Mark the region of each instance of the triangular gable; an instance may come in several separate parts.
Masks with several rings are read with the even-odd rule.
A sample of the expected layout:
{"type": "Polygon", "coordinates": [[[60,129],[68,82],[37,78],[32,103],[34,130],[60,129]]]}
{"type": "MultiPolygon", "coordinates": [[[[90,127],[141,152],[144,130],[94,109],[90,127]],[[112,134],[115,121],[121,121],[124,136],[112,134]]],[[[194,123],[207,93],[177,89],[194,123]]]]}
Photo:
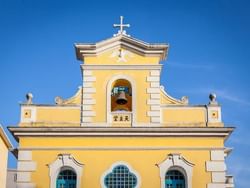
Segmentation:
{"type": "Polygon", "coordinates": [[[166,59],[169,45],[165,44],[150,44],[140,40],[130,37],[126,35],[121,34],[116,36],[115,36],[106,40],[97,43],[91,44],[83,43],[79,43],[75,44],[76,53],[78,61],[79,60],[84,60],[84,57],[95,56],[96,56],[109,50],[117,48],[123,48],[135,53],[139,54],[143,56],[156,56],[160,57],[160,61],[166,59]]]}

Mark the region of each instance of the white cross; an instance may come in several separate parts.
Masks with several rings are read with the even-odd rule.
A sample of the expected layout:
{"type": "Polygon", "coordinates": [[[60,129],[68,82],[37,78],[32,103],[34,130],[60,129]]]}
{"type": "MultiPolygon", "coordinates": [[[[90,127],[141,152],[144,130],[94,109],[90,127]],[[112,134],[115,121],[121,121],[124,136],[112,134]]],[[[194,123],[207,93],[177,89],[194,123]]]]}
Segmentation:
{"type": "Polygon", "coordinates": [[[113,24],[113,27],[118,27],[121,29],[117,31],[119,32],[116,34],[125,34],[126,36],[126,31],[123,29],[126,27],[130,27],[130,24],[123,24],[123,16],[120,16],[120,24],[113,24]]]}

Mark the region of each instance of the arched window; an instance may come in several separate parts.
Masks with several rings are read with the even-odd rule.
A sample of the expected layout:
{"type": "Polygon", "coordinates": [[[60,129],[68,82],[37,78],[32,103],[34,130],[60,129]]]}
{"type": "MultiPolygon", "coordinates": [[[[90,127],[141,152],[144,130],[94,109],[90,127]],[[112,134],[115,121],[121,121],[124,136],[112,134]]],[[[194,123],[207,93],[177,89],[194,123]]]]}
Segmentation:
{"type": "Polygon", "coordinates": [[[48,165],[49,167],[50,184],[50,188],[80,188],[81,186],[81,180],[83,169],[83,164],[82,164],[76,160],[74,158],[71,154],[59,154],[56,160],[52,162],[52,163],[48,165]]]}
{"type": "Polygon", "coordinates": [[[193,168],[194,164],[193,164],[187,160],[182,156],[179,154],[169,154],[165,160],[161,162],[158,166],[160,168],[161,188],[191,188],[192,186],[192,182],[193,168]]]}
{"type": "Polygon", "coordinates": [[[166,173],[165,178],[165,188],[185,188],[185,178],[184,176],[180,171],[176,170],[170,170],[166,173]]]}
{"type": "Polygon", "coordinates": [[[61,170],[57,178],[56,184],[56,188],[76,188],[77,178],[76,173],[74,171],[70,170],[61,170]]]}

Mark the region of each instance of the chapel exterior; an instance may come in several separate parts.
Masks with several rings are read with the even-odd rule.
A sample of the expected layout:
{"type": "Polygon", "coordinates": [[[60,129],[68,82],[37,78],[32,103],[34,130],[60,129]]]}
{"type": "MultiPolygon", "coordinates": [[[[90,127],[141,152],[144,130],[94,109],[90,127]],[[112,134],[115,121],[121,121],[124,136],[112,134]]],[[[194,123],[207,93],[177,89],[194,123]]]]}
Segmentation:
{"type": "Polygon", "coordinates": [[[127,35],[124,29],[128,25],[124,24],[121,16],[121,23],[114,26],[119,26],[119,32],[112,37],[98,43],[75,43],[76,58],[81,62],[82,80],[82,85],[72,98],[66,99],[55,97],[55,104],[33,104],[32,99],[32,94],[27,94],[27,102],[21,104],[21,113],[20,122],[17,127],[8,127],[19,144],[18,150],[17,183],[17,188],[225,188],[234,187],[232,176],[227,176],[225,159],[232,149],[223,146],[226,140],[232,132],[234,128],[224,126],[221,115],[221,107],[216,100],[216,96],[211,93],[209,104],[199,105],[190,105],[187,97],[176,99],[170,96],[160,84],[161,71],[163,66],[161,62],[167,58],[169,48],[168,44],[150,44],[127,35]]]}

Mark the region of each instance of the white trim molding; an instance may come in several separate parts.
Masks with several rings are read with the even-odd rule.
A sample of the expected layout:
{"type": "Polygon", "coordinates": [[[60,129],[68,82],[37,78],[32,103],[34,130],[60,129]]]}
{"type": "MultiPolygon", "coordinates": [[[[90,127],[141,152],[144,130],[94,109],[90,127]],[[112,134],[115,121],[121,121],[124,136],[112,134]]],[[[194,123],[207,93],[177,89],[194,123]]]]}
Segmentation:
{"type": "Polygon", "coordinates": [[[96,116],[95,112],[91,110],[96,103],[96,100],[94,99],[92,94],[96,93],[96,88],[93,86],[96,81],[96,77],[94,76],[93,75],[93,71],[91,70],[86,70],[82,69],[82,87],[83,87],[81,99],[81,126],[82,126],[87,123],[92,122],[92,117],[96,116]]]}
{"type": "Polygon", "coordinates": [[[32,183],[31,180],[31,173],[32,171],[36,171],[36,162],[32,161],[32,152],[31,150],[21,151],[19,149],[18,154],[17,172],[17,177],[16,182],[17,188],[34,188],[36,187],[35,183],[32,183]]]}
{"type": "Polygon", "coordinates": [[[74,158],[71,154],[59,154],[54,162],[48,165],[49,169],[50,183],[50,188],[56,188],[56,182],[58,175],[59,174],[61,170],[69,169],[74,171],[75,172],[77,177],[77,181],[76,188],[80,188],[81,186],[81,180],[83,168],[83,164],[82,164],[75,159],[74,158]]]}
{"type": "Polygon", "coordinates": [[[8,127],[8,128],[17,141],[21,137],[26,136],[30,136],[34,137],[39,136],[64,136],[62,137],[71,136],[116,136],[114,137],[121,136],[138,136],[136,137],[145,136],[160,137],[164,136],[181,137],[221,137],[225,139],[231,134],[234,129],[233,127],[145,127],[147,126],[141,127],[109,127],[104,126],[102,127],[44,127],[36,127],[8,127]]]}
{"type": "Polygon", "coordinates": [[[113,170],[116,166],[120,165],[123,165],[127,167],[129,169],[129,173],[130,172],[136,176],[137,180],[137,184],[135,188],[139,188],[141,185],[141,179],[138,173],[127,163],[123,161],[119,161],[114,163],[113,163],[111,167],[106,171],[103,174],[101,178],[101,183],[100,181],[101,187],[102,188],[107,188],[104,183],[105,178],[110,172],[111,174],[113,170]]]}
{"type": "Polygon", "coordinates": [[[193,168],[194,164],[193,164],[185,159],[184,157],[179,154],[169,154],[165,160],[159,164],[157,164],[160,170],[161,186],[161,188],[165,188],[165,177],[166,173],[170,170],[177,170],[181,172],[185,177],[185,187],[190,188],[192,188],[192,184],[193,168]]]}
{"type": "Polygon", "coordinates": [[[210,161],[206,161],[206,171],[211,173],[211,183],[207,184],[207,188],[219,188],[234,187],[233,181],[232,183],[227,181],[226,169],[225,158],[225,149],[221,149],[219,150],[211,150],[210,153],[210,161]]]}
{"type": "Polygon", "coordinates": [[[79,60],[84,60],[84,57],[93,56],[95,56],[105,52],[111,49],[113,49],[121,47],[128,49],[126,50],[132,51],[140,55],[145,56],[150,56],[159,57],[161,61],[162,60],[166,58],[169,46],[168,44],[150,44],[132,37],[127,36],[122,34],[119,34],[108,39],[98,42],[94,44],[84,43],[76,43],[75,46],[76,53],[78,61],[79,60]]]}
{"type": "Polygon", "coordinates": [[[25,106],[21,106],[21,123],[26,123],[35,122],[36,120],[36,113],[37,109],[36,106],[30,105],[31,106],[27,105],[25,106]]]}
{"type": "Polygon", "coordinates": [[[103,64],[93,64],[89,65],[81,64],[81,68],[85,70],[161,70],[162,66],[161,64],[147,64],[149,65],[142,64],[144,65],[138,64],[126,65],[118,64],[120,65],[103,64]]]}

